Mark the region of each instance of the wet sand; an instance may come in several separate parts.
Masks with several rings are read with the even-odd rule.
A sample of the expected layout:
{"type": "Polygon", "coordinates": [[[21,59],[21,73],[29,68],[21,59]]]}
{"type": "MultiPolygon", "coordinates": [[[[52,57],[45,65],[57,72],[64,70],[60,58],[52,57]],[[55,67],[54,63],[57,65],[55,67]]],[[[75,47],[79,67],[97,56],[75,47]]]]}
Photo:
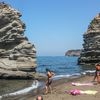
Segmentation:
{"type": "MultiPolygon", "coordinates": [[[[71,84],[72,82],[89,83],[93,80],[93,76],[84,76],[80,78],[67,80],[66,78],[64,79],[59,80],[55,81],[54,81],[52,85],[53,89],[52,93],[48,93],[47,95],[44,95],[44,89],[39,88],[33,91],[32,91],[26,95],[22,95],[8,98],[1,99],[4,100],[36,100],[37,95],[41,95],[43,96],[43,100],[100,100],[100,84],[95,84],[92,86],[74,86],[71,84]],[[93,90],[98,91],[98,93],[94,95],[88,94],[82,94],[74,96],[69,94],[64,91],[68,91],[71,90],[74,89],[79,89],[83,91],[89,90],[93,90]]],[[[98,83],[96,82],[91,82],[94,83],[98,83]]]]}

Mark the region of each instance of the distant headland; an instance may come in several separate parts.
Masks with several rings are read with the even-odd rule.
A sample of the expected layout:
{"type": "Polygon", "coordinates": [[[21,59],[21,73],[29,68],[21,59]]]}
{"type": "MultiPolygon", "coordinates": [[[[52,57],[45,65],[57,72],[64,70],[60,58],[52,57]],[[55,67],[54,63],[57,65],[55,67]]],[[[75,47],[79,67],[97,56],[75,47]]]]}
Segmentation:
{"type": "Polygon", "coordinates": [[[67,50],[69,51],[65,52],[65,56],[80,56],[80,54],[82,50],[81,49],[77,49],[75,50],[67,50]]]}

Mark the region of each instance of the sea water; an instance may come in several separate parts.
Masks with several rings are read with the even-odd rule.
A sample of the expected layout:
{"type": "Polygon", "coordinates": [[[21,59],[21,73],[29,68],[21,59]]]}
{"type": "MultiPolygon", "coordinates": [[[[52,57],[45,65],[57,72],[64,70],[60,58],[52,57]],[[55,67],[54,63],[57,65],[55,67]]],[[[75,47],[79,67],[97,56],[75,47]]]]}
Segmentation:
{"type": "Polygon", "coordinates": [[[85,74],[86,72],[90,72],[91,74],[92,70],[94,72],[95,67],[93,66],[88,66],[84,65],[84,66],[76,64],[78,63],[78,57],[73,56],[75,57],[63,56],[42,56],[37,58],[37,62],[38,66],[36,70],[38,71],[36,72],[45,73],[46,73],[46,68],[47,68],[52,71],[56,74],[56,77],[63,76],[63,77],[68,76],[69,76],[69,77],[73,75],[73,76],[76,75],[81,75],[82,73],[85,74]]]}
{"type": "MultiPolygon", "coordinates": [[[[62,56],[40,56],[38,57],[37,58],[37,67],[36,71],[38,72],[46,75],[46,68],[47,68],[55,73],[55,77],[53,78],[56,79],[54,80],[63,78],[68,77],[66,78],[78,77],[82,75],[83,74],[85,75],[87,73],[94,73],[95,69],[95,67],[93,66],[86,66],[78,65],[77,63],[78,57],[74,57],[62,56]]],[[[37,88],[40,84],[39,82],[36,82],[36,84],[34,84],[35,82],[31,80],[0,80],[0,95],[2,99],[2,96],[12,95],[16,95],[26,93],[32,90],[33,89],[37,88]]]]}

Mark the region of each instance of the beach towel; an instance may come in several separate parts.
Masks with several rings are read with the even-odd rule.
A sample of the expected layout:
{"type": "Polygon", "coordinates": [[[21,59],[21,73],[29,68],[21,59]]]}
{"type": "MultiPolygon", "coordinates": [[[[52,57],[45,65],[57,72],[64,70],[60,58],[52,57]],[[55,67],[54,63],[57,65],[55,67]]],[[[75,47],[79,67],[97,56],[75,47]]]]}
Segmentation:
{"type": "Polygon", "coordinates": [[[94,95],[99,91],[91,90],[88,90],[84,91],[80,91],[82,95],[83,94],[87,94],[94,95]]]}
{"type": "Polygon", "coordinates": [[[75,96],[76,95],[84,94],[95,95],[97,92],[98,94],[98,91],[92,90],[85,90],[85,91],[77,89],[72,89],[74,90],[66,91],[67,93],[75,96]]]}
{"type": "Polygon", "coordinates": [[[72,85],[75,86],[93,86],[93,83],[82,83],[76,82],[72,82],[72,85]]]}

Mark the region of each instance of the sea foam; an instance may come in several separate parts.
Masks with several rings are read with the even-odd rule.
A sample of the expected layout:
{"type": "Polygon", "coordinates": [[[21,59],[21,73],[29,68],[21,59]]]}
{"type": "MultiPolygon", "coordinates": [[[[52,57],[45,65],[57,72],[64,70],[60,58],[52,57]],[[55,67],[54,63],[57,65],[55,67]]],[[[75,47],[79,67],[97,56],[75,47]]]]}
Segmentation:
{"type": "Polygon", "coordinates": [[[27,93],[32,90],[35,89],[40,86],[40,83],[36,80],[34,81],[33,81],[32,85],[29,87],[25,88],[21,90],[16,91],[16,92],[5,94],[0,96],[0,100],[4,97],[13,96],[21,94],[23,94],[27,93]]]}

